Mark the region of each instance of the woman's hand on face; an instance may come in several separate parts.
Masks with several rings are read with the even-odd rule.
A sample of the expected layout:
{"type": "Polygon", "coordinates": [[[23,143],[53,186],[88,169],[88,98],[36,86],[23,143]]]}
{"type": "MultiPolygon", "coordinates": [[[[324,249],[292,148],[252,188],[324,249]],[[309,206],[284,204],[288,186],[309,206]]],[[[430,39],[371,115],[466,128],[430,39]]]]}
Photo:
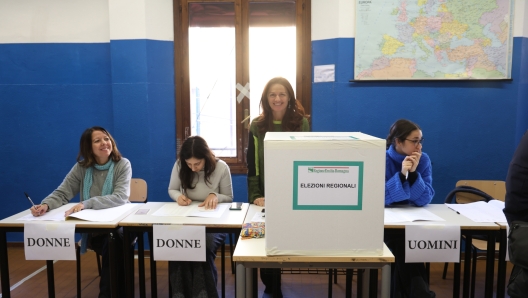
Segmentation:
{"type": "Polygon", "coordinates": [[[218,203],[218,199],[216,195],[214,194],[209,194],[203,203],[202,203],[197,207],[205,207],[205,209],[216,209],[216,207],[218,203]]]}
{"type": "Polygon", "coordinates": [[[36,205],[30,208],[30,210],[33,216],[37,217],[42,215],[46,213],[48,210],[48,205],[46,204],[42,204],[40,205],[36,205]]]}
{"type": "Polygon", "coordinates": [[[412,172],[415,172],[419,163],[422,153],[420,152],[414,152],[409,156],[408,156],[412,162],[412,166],[410,170],[408,171],[412,172]]]}
{"type": "Polygon", "coordinates": [[[65,212],[65,218],[73,213],[78,212],[84,209],[84,205],[81,203],[75,205],[74,206],[65,212]]]}
{"type": "Polygon", "coordinates": [[[192,202],[192,200],[188,198],[184,195],[180,195],[177,200],[178,205],[183,206],[187,206],[191,204],[192,202]]]}
{"type": "Polygon", "coordinates": [[[410,171],[413,165],[413,163],[410,157],[411,156],[406,156],[402,163],[402,167],[401,172],[404,176],[407,176],[409,171],[410,171]]]}
{"type": "Polygon", "coordinates": [[[263,197],[255,199],[253,203],[258,206],[263,206],[261,207],[265,206],[265,199],[266,198],[263,197]]]}

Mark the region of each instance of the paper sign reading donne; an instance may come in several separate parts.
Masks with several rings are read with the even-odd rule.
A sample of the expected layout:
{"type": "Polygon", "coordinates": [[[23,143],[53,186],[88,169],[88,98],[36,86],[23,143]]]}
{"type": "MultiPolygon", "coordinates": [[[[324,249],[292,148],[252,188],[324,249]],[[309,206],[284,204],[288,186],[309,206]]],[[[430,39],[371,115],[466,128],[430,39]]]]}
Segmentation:
{"type": "Polygon", "coordinates": [[[154,259],[157,261],[197,261],[204,262],[206,259],[206,247],[205,226],[166,225],[153,225],[154,259]]]}
{"type": "Polygon", "coordinates": [[[75,242],[74,238],[75,228],[75,224],[57,223],[28,222],[24,224],[24,243],[26,260],[76,260],[75,249],[75,242]]]}
{"type": "Polygon", "coordinates": [[[406,263],[421,262],[459,262],[460,256],[460,227],[452,225],[407,225],[405,228],[405,259],[406,263]]]}

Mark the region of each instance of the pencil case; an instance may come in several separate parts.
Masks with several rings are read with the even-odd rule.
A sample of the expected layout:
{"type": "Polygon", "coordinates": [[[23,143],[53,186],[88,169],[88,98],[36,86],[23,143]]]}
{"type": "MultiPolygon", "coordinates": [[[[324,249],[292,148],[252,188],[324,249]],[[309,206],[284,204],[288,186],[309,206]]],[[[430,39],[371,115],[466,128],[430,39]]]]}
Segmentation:
{"type": "Polygon", "coordinates": [[[241,232],[241,235],[242,239],[259,238],[263,238],[265,235],[265,223],[263,222],[253,222],[251,223],[247,223],[243,224],[241,232]]]}

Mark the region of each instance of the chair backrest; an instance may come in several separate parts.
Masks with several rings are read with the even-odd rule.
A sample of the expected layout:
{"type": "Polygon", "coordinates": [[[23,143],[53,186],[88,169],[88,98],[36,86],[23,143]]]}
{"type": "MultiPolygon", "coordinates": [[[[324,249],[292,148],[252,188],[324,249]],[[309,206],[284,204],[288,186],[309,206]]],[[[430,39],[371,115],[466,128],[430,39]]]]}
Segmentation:
{"type": "MultiPolygon", "coordinates": [[[[456,187],[465,186],[470,186],[480,190],[484,192],[490,196],[494,199],[504,201],[506,192],[505,185],[505,181],[485,180],[461,180],[457,182],[456,187]]],[[[456,202],[460,204],[473,202],[483,200],[482,196],[480,196],[470,193],[464,192],[460,192],[456,194],[456,202]]]]}
{"type": "Polygon", "coordinates": [[[132,202],[146,203],[147,201],[147,184],[145,180],[138,178],[132,178],[131,180],[129,201],[132,202]]]}

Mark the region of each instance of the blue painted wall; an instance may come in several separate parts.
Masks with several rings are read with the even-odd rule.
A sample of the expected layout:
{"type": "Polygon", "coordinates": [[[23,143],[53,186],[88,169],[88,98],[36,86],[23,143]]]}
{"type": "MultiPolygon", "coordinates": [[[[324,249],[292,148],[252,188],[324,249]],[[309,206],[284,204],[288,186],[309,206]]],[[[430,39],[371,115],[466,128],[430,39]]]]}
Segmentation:
{"type": "MultiPolygon", "coordinates": [[[[133,177],[142,177],[148,181],[150,201],[169,201],[167,190],[171,169],[176,158],[173,42],[142,40],[119,40],[106,43],[0,44],[0,186],[3,191],[0,219],[30,207],[23,195],[25,190],[38,202],[57,187],[75,162],[80,134],[85,128],[95,125],[106,127],[114,136],[123,155],[132,161],[133,177]]],[[[312,127],[314,131],[360,131],[384,138],[392,122],[399,118],[409,118],[421,125],[425,136],[424,150],[433,158],[434,184],[437,196],[433,202],[440,203],[458,179],[504,179],[511,156],[520,137],[528,125],[528,42],[526,38],[514,38],[512,81],[349,82],[353,77],[354,38],[339,38],[312,42],[313,65],[336,64],[336,81],[332,83],[314,83],[312,98],[312,127]]],[[[246,175],[233,175],[234,201],[247,201],[246,175]]],[[[21,241],[21,235],[8,235],[9,241],[21,241]]]]}
{"type": "Polygon", "coordinates": [[[399,118],[409,118],[421,126],[425,140],[423,150],[429,154],[433,163],[433,186],[436,192],[433,203],[442,203],[445,197],[459,179],[473,179],[504,180],[511,157],[522,132],[528,128],[528,94],[526,86],[528,64],[525,53],[527,49],[526,38],[514,38],[512,81],[448,81],[414,82],[406,81],[384,82],[348,82],[353,79],[354,57],[354,38],[339,38],[312,42],[313,65],[335,64],[336,79],[331,83],[314,83],[312,90],[312,126],[314,131],[359,131],[383,138],[387,136],[390,125],[399,118]]]}

